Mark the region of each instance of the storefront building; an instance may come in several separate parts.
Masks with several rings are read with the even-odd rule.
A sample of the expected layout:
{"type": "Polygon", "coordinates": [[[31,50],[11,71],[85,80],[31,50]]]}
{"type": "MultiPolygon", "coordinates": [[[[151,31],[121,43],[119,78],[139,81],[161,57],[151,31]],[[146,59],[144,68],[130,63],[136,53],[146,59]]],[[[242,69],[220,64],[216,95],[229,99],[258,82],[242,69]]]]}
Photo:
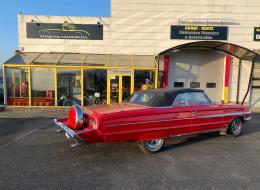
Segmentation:
{"type": "Polygon", "coordinates": [[[188,87],[204,89],[214,101],[236,102],[241,103],[250,86],[249,93],[244,101],[254,107],[260,107],[260,86],[258,82],[260,76],[258,72],[259,52],[254,50],[260,49],[260,23],[259,19],[260,9],[260,1],[244,1],[237,2],[222,0],[213,2],[204,0],[195,1],[185,0],[111,0],[111,16],[103,18],[95,17],[50,16],[18,15],[19,50],[16,55],[4,63],[5,103],[10,106],[66,106],[76,102],[82,105],[90,105],[102,103],[120,102],[135,90],[160,87],[188,87]],[[173,47],[182,47],[173,49],[165,54],[160,53],[173,47]],[[222,46],[218,46],[217,42],[223,42],[222,46]],[[202,44],[207,41],[213,43],[202,44]]]}
{"type": "Polygon", "coordinates": [[[12,106],[69,106],[74,104],[85,105],[103,104],[105,103],[109,104],[113,102],[121,102],[126,98],[134,91],[149,88],[156,88],[157,84],[155,79],[157,72],[157,68],[154,56],[144,55],[115,55],[102,54],[52,53],[27,53],[18,53],[5,64],[5,78],[7,97],[7,105],[12,106]]]}

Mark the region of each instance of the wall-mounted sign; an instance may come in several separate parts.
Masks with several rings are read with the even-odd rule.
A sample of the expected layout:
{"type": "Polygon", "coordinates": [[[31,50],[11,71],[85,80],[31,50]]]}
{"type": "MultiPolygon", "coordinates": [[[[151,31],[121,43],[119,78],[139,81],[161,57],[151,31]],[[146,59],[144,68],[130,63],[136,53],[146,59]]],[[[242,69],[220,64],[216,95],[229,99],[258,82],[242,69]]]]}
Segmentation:
{"type": "Polygon", "coordinates": [[[227,40],[228,32],[228,27],[224,26],[188,26],[176,25],[172,25],[171,28],[171,39],[175,39],[194,40],[227,40]]]}
{"type": "Polygon", "coordinates": [[[69,39],[88,40],[103,40],[103,25],[93,24],[82,24],[60,23],[26,23],[27,34],[27,38],[32,38],[53,39],[69,39]]]}
{"type": "Polygon", "coordinates": [[[112,74],[111,75],[113,74],[115,75],[122,74],[134,74],[134,70],[130,69],[109,69],[108,72],[108,74],[112,74]]]}
{"type": "Polygon", "coordinates": [[[255,27],[254,30],[254,41],[260,41],[260,27],[255,27]]]}

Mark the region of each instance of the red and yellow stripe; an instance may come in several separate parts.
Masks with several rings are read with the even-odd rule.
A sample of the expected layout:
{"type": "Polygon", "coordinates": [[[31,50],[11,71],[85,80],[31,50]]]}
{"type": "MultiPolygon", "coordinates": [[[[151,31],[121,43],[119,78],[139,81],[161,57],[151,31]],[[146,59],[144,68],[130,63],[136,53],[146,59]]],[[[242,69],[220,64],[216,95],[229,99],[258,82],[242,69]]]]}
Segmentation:
{"type": "Polygon", "coordinates": [[[227,103],[229,102],[229,87],[230,75],[230,71],[231,57],[230,55],[226,55],[225,60],[225,70],[224,74],[225,72],[224,77],[224,102],[227,103]]]}

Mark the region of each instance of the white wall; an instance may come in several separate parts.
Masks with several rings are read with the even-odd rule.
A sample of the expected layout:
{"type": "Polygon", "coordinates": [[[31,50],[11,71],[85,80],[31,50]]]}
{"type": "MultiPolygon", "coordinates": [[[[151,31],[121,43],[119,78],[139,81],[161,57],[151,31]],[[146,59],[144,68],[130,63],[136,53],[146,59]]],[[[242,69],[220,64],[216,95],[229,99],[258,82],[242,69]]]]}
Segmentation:
{"type": "MultiPolygon", "coordinates": [[[[186,40],[170,40],[170,25],[179,24],[179,20],[192,23],[191,19],[200,20],[198,19],[208,19],[209,23],[214,22],[212,25],[221,25],[221,20],[224,25],[229,27],[229,31],[228,42],[234,43],[252,49],[260,49],[260,42],[253,42],[253,27],[260,26],[260,1],[250,0],[242,0],[238,1],[228,0],[198,0],[196,1],[190,0],[111,0],[111,18],[101,18],[106,24],[104,27],[104,41],[85,40],[35,39],[26,39],[26,22],[31,22],[32,19],[36,20],[34,16],[18,16],[19,32],[19,47],[24,47],[24,51],[50,51],[100,53],[113,53],[136,54],[156,54],[170,47],[189,42],[186,40]]],[[[81,24],[96,24],[99,18],[93,17],[69,17],[70,19],[64,16],[37,16],[41,22],[54,23],[62,23],[65,21],[81,24]]],[[[206,24],[205,20],[200,25],[206,24]]]]}

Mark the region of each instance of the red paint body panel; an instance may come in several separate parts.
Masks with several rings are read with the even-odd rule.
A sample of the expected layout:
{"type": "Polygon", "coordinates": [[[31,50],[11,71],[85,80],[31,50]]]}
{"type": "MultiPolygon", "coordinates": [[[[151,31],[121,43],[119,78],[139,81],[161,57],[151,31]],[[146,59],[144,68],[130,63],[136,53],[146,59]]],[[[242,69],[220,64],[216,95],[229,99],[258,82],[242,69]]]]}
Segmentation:
{"type": "MultiPolygon", "coordinates": [[[[225,129],[232,120],[236,117],[242,117],[246,118],[249,117],[249,108],[238,105],[224,104],[214,104],[207,106],[197,106],[173,107],[157,108],[134,104],[124,103],[120,104],[103,105],[92,107],[87,107],[83,109],[86,117],[90,120],[96,122],[96,127],[90,124],[81,130],[73,130],[79,137],[87,143],[105,142],[124,141],[149,140],[159,138],[166,138],[170,136],[190,134],[191,133],[200,133],[204,131],[209,131],[225,129]]],[[[67,119],[60,119],[59,121],[67,125],[67,119]]]]}
{"type": "Polygon", "coordinates": [[[232,56],[228,55],[224,58],[226,59],[225,72],[225,76],[224,85],[225,87],[229,87],[230,72],[231,57],[232,56]]]}

